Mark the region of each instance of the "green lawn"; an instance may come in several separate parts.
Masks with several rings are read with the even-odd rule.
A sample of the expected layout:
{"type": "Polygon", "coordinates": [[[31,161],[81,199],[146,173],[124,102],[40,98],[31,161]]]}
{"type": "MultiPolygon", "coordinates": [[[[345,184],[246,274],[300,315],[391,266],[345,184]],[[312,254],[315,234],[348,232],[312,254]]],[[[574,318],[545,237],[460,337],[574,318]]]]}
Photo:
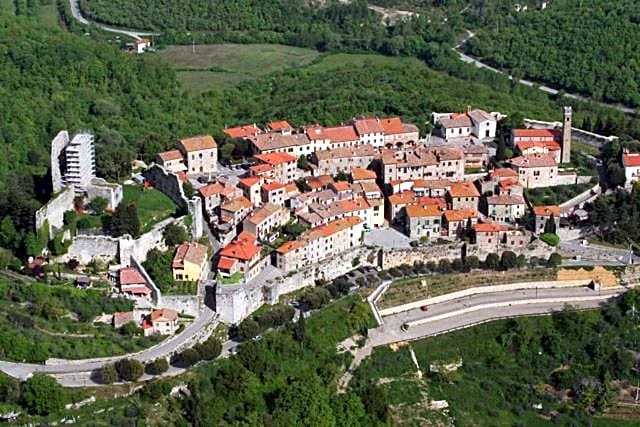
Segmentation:
{"type": "Polygon", "coordinates": [[[196,45],[194,55],[192,46],[174,45],[162,50],[160,54],[178,73],[180,79],[187,89],[194,93],[198,93],[212,89],[222,89],[238,85],[243,81],[252,80],[273,72],[289,68],[307,65],[321,55],[314,50],[282,45],[254,44],[219,44],[217,45],[196,45]]]}
{"type": "Polygon", "coordinates": [[[128,185],[123,186],[123,203],[135,202],[137,208],[138,216],[140,220],[142,232],[146,232],[150,230],[154,224],[171,216],[177,212],[177,205],[163,193],[156,189],[144,189],[142,186],[128,185]]]}
{"type": "Polygon", "coordinates": [[[197,292],[197,282],[174,282],[173,284],[165,285],[162,290],[162,295],[195,295],[197,292]]]}
{"type": "Polygon", "coordinates": [[[525,189],[525,195],[528,201],[534,206],[547,205],[558,205],[571,199],[592,187],[594,184],[589,183],[587,184],[563,185],[559,186],[530,189],[525,189]]]}

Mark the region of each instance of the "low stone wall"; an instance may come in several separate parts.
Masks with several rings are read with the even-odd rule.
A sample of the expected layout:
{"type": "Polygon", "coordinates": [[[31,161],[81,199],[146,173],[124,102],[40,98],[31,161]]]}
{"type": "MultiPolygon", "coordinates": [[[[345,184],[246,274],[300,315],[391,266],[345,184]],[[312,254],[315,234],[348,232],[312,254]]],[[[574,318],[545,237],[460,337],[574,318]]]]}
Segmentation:
{"type": "Polygon", "coordinates": [[[564,173],[562,174],[558,174],[553,181],[554,186],[565,185],[575,185],[577,182],[578,176],[574,173],[564,173]]]}
{"type": "MultiPolygon", "coordinates": [[[[605,144],[612,142],[620,138],[616,136],[606,136],[598,134],[577,128],[572,127],[572,138],[580,142],[597,147],[601,147],[605,144]]],[[[562,122],[551,122],[524,118],[524,122],[525,126],[540,129],[545,129],[562,128],[562,122]]]]}
{"type": "Polygon", "coordinates": [[[153,280],[148,274],[145,269],[142,265],[134,256],[129,259],[129,264],[137,269],[143,276],[149,285],[151,289],[152,293],[151,295],[153,304],[158,307],[163,307],[163,298],[160,290],[157,286],[153,280]]]}
{"type": "Polygon", "coordinates": [[[36,230],[39,230],[44,224],[47,220],[49,224],[49,232],[51,233],[56,229],[62,229],[64,225],[64,214],[65,212],[73,209],[73,203],[75,196],[74,192],[71,188],[67,187],[53,199],[36,211],[35,216],[35,222],[36,230]]]}
{"type": "Polygon", "coordinates": [[[591,188],[571,199],[559,205],[561,213],[566,213],[571,211],[575,207],[581,205],[586,202],[590,202],[596,198],[601,194],[601,188],[598,183],[591,188]]]}

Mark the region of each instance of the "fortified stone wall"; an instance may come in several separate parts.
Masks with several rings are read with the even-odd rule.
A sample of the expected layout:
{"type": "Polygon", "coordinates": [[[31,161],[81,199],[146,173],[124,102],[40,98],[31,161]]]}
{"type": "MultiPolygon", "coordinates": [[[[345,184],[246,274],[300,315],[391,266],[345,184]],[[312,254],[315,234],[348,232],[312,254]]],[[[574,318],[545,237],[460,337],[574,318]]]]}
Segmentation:
{"type": "MultiPolygon", "coordinates": [[[[583,143],[594,146],[598,148],[606,144],[619,139],[617,136],[606,136],[573,127],[572,128],[572,139],[576,140],[583,143]]],[[[562,122],[551,122],[529,119],[524,118],[525,125],[531,127],[539,129],[545,129],[562,128],[562,122]]]]}
{"type": "Polygon", "coordinates": [[[195,295],[172,295],[168,296],[166,295],[162,297],[162,303],[157,305],[158,307],[165,308],[169,308],[175,310],[179,313],[185,314],[193,316],[197,316],[199,311],[199,298],[195,295]]]}
{"type": "Polygon", "coordinates": [[[135,267],[143,276],[149,285],[152,291],[151,295],[153,304],[157,307],[163,307],[164,301],[161,292],[153,280],[148,274],[142,265],[135,257],[131,257],[129,260],[131,266],[135,267]]]}
{"type": "Polygon", "coordinates": [[[100,235],[76,235],[66,254],[58,258],[58,261],[65,262],[70,259],[76,259],[82,264],[88,264],[94,259],[107,262],[118,257],[119,239],[108,236],[100,235]]]}
{"type": "Polygon", "coordinates": [[[63,220],[65,212],[73,209],[73,202],[75,195],[74,191],[69,188],[64,188],[63,191],[38,210],[36,211],[35,220],[36,229],[39,230],[46,221],[48,221],[50,234],[52,234],[55,229],[61,229],[64,225],[63,220]]]}
{"type": "Polygon", "coordinates": [[[65,130],[59,132],[53,140],[52,139],[50,154],[51,166],[52,188],[54,194],[62,190],[63,186],[63,182],[61,172],[59,158],[65,146],[69,144],[70,140],[69,133],[65,130]]]}
{"type": "Polygon", "coordinates": [[[175,174],[168,172],[162,167],[158,165],[154,165],[143,172],[143,176],[149,181],[150,181],[155,188],[161,191],[165,194],[181,208],[186,212],[188,208],[187,203],[187,199],[184,195],[181,182],[175,174]]]}

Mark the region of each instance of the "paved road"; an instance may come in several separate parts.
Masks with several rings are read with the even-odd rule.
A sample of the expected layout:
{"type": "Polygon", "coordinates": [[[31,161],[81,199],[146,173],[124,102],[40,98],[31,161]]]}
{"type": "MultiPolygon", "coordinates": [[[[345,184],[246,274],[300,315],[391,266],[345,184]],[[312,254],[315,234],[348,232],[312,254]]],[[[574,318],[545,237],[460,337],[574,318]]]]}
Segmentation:
{"type": "MultiPolygon", "coordinates": [[[[479,68],[483,68],[499,74],[507,76],[510,80],[514,80],[513,76],[482,62],[477,59],[462,52],[460,49],[467,41],[475,36],[475,34],[467,29],[467,36],[457,45],[453,49],[458,55],[463,62],[474,65],[479,68]]],[[[635,115],[637,110],[617,104],[611,104],[590,99],[590,98],[575,94],[568,93],[564,93],[565,97],[585,102],[592,102],[602,106],[616,109],[624,113],[635,115]]],[[[518,79],[517,82],[523,85],[531,87],[535,87],[548,94],[555,95],[559,94],[560,90],[524,79],[518,79]]]]}
{"type": "Polygon", "coordinates": [[[71,10],[73,17],[81,23],[86,25],[93,24],[105,31],[114,33],[118,34],[122,34],[133,38],[139,40],[144,37],[155,36],[160,34],[141,30],[121,29],[105,25],[89,20],[82,15],[79,5],[79,0],[69,0],[70,4],[71,10]]]}
{"type": "Polygon", "coordinates": [[[475,324],[498,318],[548,313],[560,310],[567,304],[583,308],[596,308],[604,301],[621,293],[625,289],[618,289],[610,291],[597,291],[584,287],[575,288],[535,289],[482,294],[431,305],[427,312],[417,309],[385,317],[383,325],[369,332],[369,340],[372,347],[390,344],[396,342],[423,338],[436,335],[460,328],[468,327],[475,324]],[[401,326],[408,322],[426,321],[427,322],[409,328],[406,332],[401,331],[401,326]],[[428,321],[430,317],[437,320],[428,321]]]}

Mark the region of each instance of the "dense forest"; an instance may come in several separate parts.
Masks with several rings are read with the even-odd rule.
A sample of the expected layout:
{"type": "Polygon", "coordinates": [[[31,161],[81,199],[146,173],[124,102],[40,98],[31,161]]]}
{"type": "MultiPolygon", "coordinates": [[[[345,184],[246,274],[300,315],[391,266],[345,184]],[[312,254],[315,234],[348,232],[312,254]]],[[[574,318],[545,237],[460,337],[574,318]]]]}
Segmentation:
{"type": "Polygon", "coordinates": [[[544,11],[531,10],[519,13],[514,13],[479,32],[476,38],[471,39],[468,45],[468,51],[475,56],[482,58],[497,66],[509,69],[516,75],[524,76],[575,92],[587,95],[597,100],[620,102],[635,106],[640,105],[640,54],[637,49],[640,27],[640,3],[634,0],[603,1],[599,0],[556,0],[544,11]]]}

